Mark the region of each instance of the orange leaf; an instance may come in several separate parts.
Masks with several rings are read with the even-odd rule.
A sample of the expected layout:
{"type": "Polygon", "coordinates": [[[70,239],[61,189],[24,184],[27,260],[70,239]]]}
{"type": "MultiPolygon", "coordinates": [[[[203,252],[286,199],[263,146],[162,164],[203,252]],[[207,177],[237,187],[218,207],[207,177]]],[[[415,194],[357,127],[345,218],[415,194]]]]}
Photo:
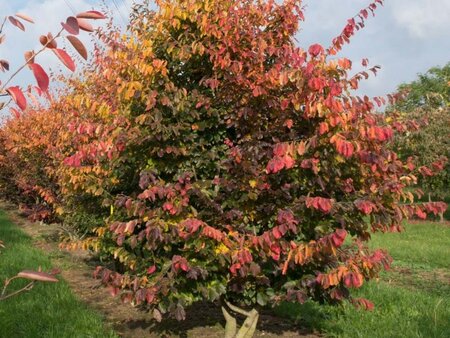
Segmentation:
{"type": "Polygon", "coordinates": [[[74,36],[71,35],[67,36],[67,38],[72,45],[81,56],[86,60],[87,60],[87,51],[85,47],[81,41],[77,38],[74,36]]]}
{"type": "Polygon", "coordinates": [[[22,30],[23,31],[25,31],[25,28],[23,24],[18,20],[12,16],[9,16],[8,18],[11,23],[15,26],[22,30]]]}
{"type": "Polygon", "coordinates": [[[19,272],[17,276],[23,278],[36,281],[49,282],[58,282],[58,279],[52,275],[47,273],[41,272],[32,271],[28,270],[24,270],[24,271],[19,272]]]}
{"type": "Polygon", "coordinates": [[[94,19],[105,19],[106,17],[105,15],[100,12],[91,10],[91,11],[82,12],[76,15],[77,18],[94,19]]]}
{"type": "Polygon", "coordinates": [[[31,23],[34,23],[33,19],[27,15],[22,13],[16,13],[15,16],[31,23]]]}
{"type": "Polygon", "coordinates": [[[52,49],[55,54],[67,68],[73,72],[74,70],[75,72],[75,64],[71,57],[67,54],[67,52],[62,49],[54,48],[56,49],[52,49]]]}
{"type": "Polygon", "coordinates": [[[34,63],[29,65],[32,70],[37,82],[40,89],[45,92],[48,90],[49,82],[49,78],[47,74],[44,70],[39,64],[34,63]]]}
{"type": "Polygon", "coordinates": [[[6,90],[10,95],[15,102],[19,107],[21,110],[25,110],[27,106],[27,102],[25,97],[21,89],[17,86],[13,86],[6,89],[6,90]]]}

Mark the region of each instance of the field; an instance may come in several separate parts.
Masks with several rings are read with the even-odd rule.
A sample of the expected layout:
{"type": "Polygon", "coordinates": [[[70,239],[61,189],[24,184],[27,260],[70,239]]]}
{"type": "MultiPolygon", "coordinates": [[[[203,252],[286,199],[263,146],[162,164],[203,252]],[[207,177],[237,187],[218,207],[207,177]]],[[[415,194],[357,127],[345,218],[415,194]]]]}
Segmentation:
{"type": "MultiPolygon", "coordinates": [[[[407,223],[405,233],[375,235],[371,245],[388,249],[394,258],[392,271],[383,273],[379,281],[372,281],[354,294],[373,300],[376,307],[372,312],[359,310],[350,305],[335,307],[308,303],[301,306],[286,304],[274,310],[277,315],[290,318],[293,322],[287,327],[283,326],[284,333],[280,331],[278,335],[292,337],[292,332],[297,332],[295,336],[366,337],[450,337],[450,226],[436,223],[407,223]]],[[[1,337],[114,337],[113,328],[122,335],[124,327],[124,321],[128,320],[124,336],[154,337],[163,335],[164,327],[145,323],[145,314],[141,314],[139,323],[132,313],[114,313],[114,304],[109,302],[101,308],[89,295],[81,295],[81,289],[62,281],[56,284],[40,284],[28,293],[0,303],[1,337]],[[111,309],[105,310],[106,305],[111,309]]],[[[34,248],[33,240],[7,218],[3,211],[0,215],[0,236],[7,246],[0,255],[0,281],[24,268],[37,269],[40,265],[44,270],[56,265],[66,270],[77,271],[66,254],[48,249],[47,245],[39,245],[41,249],[34,248]]],[[[177,324],[172,322],[168,331],[171,336],[182,336],[195,337],[200,335],[204,337],[215,336],[220,332],[220,320],[203,317],[195,325],[177,324]],[[209,325],[200,325],[203,319],[209,325]],[[200,329],[194,325],[206,327],[200,329]]],[[[275,336],[273,328],[258,332],[260,337],[275,336]]],[[[272,317],[265,318],[264,326],[269,328],[272,317]]],[[[36,229],[45,229],[49,226],[35,224],[36,229]]],[[[203,311],[205,317],[209,311],[203,311]]]]}

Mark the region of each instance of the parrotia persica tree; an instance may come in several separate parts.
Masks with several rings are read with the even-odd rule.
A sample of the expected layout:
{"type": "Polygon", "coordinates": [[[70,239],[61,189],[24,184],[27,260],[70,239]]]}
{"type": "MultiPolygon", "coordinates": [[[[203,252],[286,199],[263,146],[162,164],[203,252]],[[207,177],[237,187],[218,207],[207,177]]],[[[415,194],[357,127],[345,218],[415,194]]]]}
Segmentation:
{"type": "MultiPolygon", "coordinates": [[[[83,58],[87,59],[87,50],[77,37],[79,30],[93,31],[92,26],[84,19],[104,19],[104,15],[96,11],[80,12],[76,17],[68,17],[65,23],[61,23],[62,29],[54,36],[50,33],[40,36],[42,47],[39,51],[28,51],[24,53],[25,60],[23,64],[0,81],[0,96],[6,98],[7,102],[0,102],[0,111],[9,106],[12,101],[17,105],[9,108],[12,116],[5,122],[0,131],[0,188],[3,194],[8,194],[7,198],[16,201],[23,199],[28,202],[38,196],[43,197],[43,202],[39,207],[38,218],[43,219],[48,218],[52,213],[45,204],[51,204],[53,183],[45,176],[46,152],[49,143],[55,133],[55,124],[61,126],[60,119],[41,113],[42,108],[36,96],[50,98],[49,91],[49,77],[44,69],[34,60],[39,54],[48,49],[52,50],[65,66],[74,72],[75,63],[65,50],[57,47],[57,39],[62,36],[64,31],[69,34],[66,38],[83,58]],[[11,84],[17,75],[27,67],[31,70],[37,82],[37,87],[30,86],[24,92],[19,86],[11,84]],[[34,107],[29,110],[26,95],[33,101],[34,107]]],[[[24,270],[5,281],[0,296],[0,301],[4,300],[31,289],[36,282],[57,282],[57,270],[47,273],[40,271],[24,270]],[[8,293],[7,288],[15,279],[26,279],[30,282],[22,288],[8,293]]],[[[7,16],[1,21],[0,30],[0,44],[4,43],[6,39],[4,31],[8,22],[25,32],[24,22],[34,23],[33,19],[27,15],[18,13],[13,16],[7,16]]],[[[0,58],[0,72],[10,72],[10,65],[8,61],[0,58]]],[[[0,248],[6,247],[0,239],[0,248]]]]}
{"type": "MultiPolygon", "coordinates": [[[[14,71],[9,69],[9,61],[0,59],[0,70],[5,73],[7,79],[0,83],[0,96],[5,97],[7,101],[0,103],[0,109],[6,109],[12,101],[16,105],[9,108],[11,116],[7,118],[0,131],[1,153],[0,187],[2,195],[6,198],[30,206],[27,211],[33,220],[54,220],[53,206],[57,197],[56,184],[50,176],[49,169],[51,159],[49,152],[54,144],[54,140],[58,130],[64,126],[64,114],[55,114],[46,109],[45,101],[51,99],[49,87],[50,81],[48,74],[37,61],[39,54],[52,51],[69,70],[74,71],[76,66],[74,59],[69,55],[65,49],[58,47],[58,40],[65,38],[74,48],[82,58],[87,59],[87,49],[76,36],[82,30],[93,33],[94,29],[89,20],[106,18],[103,14],[97,11],[80,12],[76,17],[68,17],[65,22],[61,22],[61,29],[54,35],[50,32],[39,37],[42,48],[37,51],[25,51],[24,56],[24,63],[14,71]],[[20,71],[28,71],[32,72],[36,80],[37,86],[29,86],[25,89],[11,83],[20,71]]],[[[25,32],[25,26],[23,22],[34,23],[32,18],[24,14],[19,13],[14,16],[5,16],[0,29],[0,43],[9,42],[2,33],[8,22],[25,32]]]]}
{"type": "Polygon", "coordinates": [[[404,218],[415,214],[425,218],[427,212],[438,212],[446,207],[440,203],[412,204],[414,196],[412,188],[420,175],[436,172],[439,165],[416,168],[411,160],[403,162],[387,146],[396,132],[411,128],[409,123],[375,114],[375,107],[384,103],[384,99],[353,96],[352,92],[370,72],[377,73],[377,66],[351,76],[352,61],[336,55],[383,1],[376,1],[353,17],[328,48],[317,45],[298,47],[293,39],[304,16],[300,1],[175,1],[157,1],[158,11],[152,12],[147,4],[135,6],[127,35],[105,31],[100,34],[107,48],[97,50],[93,65],[50,107],[55,113],[70,117],[57,134],[50,155],[53,164],[51,176],[57,184],[59,213],[63,219],[75,214],[92,221],[91,236],[79,244],[118,261],[115,271],[99,267],[95,274],[116,294],[120,293],[123,299],[151,309],[157,321],[166,313],[184,320],[186,307],[199,300],[220,301],[226,321],[226,337],[251,337],[257,324],[258,306],[275,305],[283,301],[303,302],[309,298],[324,302],[338,302],[349,298],[356,304],[369,309],[374,306],[366,299],[351,299],[350,289],[359,287],[389,264],[390,257],[383,250],[369,251],[365,244],[374,231],[399,231],[404,218]],[[241,313],[248,317],[238,332],[234,313],[241,313]]]}
{"type": "MultiPolygon", "coordinates": [[[[335,55],[383,1],[375,1],[351,19],[328,49],[318,45],[297,47],[293,39],[304,16],[300,1],[191,1],[157,1],[159,9],[154,13],[145,5],[135,7],[128,35],[119,39],[105,39],[110,49],[97,55],[97,63],[77,89],[59,102],[60,108],[74,112],[74,118],[60,142],[72,141],[58,175],[64,195],[75,200],[89,197],[97,202],[98,210],[110,209],[107,224],[95,229],[95,235],[83,242],[83,246],[113,257],[122,263],[118,272],[99,267],[95,273],[116,294],[120,292],[125,300],[151,308],[156,319],[167,313],[184,320],[186,307],[199,300],[222,301],[228,337],[253,335],[258,317],[258,310],[246,311],[237,306],[275,305],[283,301],[303,302],[308,299],[335,302],[351,297],[349,289],[358,288],[389,264],[390,257],[383,250],[369,251],[364,244],[374,231],[399,231],[404,218],[413,214],[423,217],[426,212],[437,212],[445,206],[439,203],[411,205],[415,196],[409,188],[416,183],[418,173],[432,172],[438,168],[417,167],[410,161],[403,163],[387,145],[397,130],[403,131],[407,126],[374,113],[376,104],[381,105],[385,99],[351,96],[361,80],[369,76],[366,71],[350,76],[352,61],[335,55]],[[244,313],[248,318],[238,334],[232,313],[244,313]]],[[[366,299],[352,299],[355,303],[370,309],[373,305],[366,299]]],[[[367,70],[376,73],[377,66],[367,70]]]]}

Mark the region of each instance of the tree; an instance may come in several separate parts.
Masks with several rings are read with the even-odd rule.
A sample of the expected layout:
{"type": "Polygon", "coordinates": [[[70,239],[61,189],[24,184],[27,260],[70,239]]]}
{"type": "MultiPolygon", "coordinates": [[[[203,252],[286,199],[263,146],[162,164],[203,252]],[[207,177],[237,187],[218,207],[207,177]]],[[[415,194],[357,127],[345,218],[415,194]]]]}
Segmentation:
{"type": "MultiPolygon", "coordinates": [[[[350,76],[351,60],[333,57],[383,1],[373,2],[350,21],[328,49],[316,44],[303,49],[296,46],[293,38],[303,17],[300,1],[190,1],[158,1],[159,11],[151,12],[146,5],[135,7],[128,37],[106,39],[109,47],[86,75],[82,85],[59,102],[61,109],[77,111],[64,138],[73,140],[73,147],[66,150],[65,166],[58,168],[64,195],[97,198],[98,210],[109,211],[108,221],[81,244],[120,261],[120,268],[114,271],[100,266],[95,273],[115,294],[121,293],[123,299],[151,308],[158,321],[165,312],[184,320],[186,306],[200,300],[221,301],[227,322],[226,337],[249,337],[255,331],[258,310],[246,311],[237,306],[263,306],[287,301],[304,302],[307,298],[336,303],[347,298],[368,309],[374,306],[366,299],[351,299],[350,289],[359,287],[389,264],[390,257],[383,250],[369,251],[365,244],[374,231],[399,231],[404,217],[440,211],[445,205],[438,203],[410,205],[415,196],[406,188],[416,184],[418,172],[411,163],[400,161],[396,153],[386,147],[402,124],[390,122],[374,112],[375,104],[382,104],[384,99],[352,96],[360,80],[369,76],[366,71],[350,76]],[[231,312],[244,314],[249,317],[239,332],[231,312]]],[[[367,70],[376,74],[377,66],[367,70]]],[[[430,174],[437,168],[426,168],[430,174]]]]}
{"type": "MultiPolygon", "coordinates": [[[[409,157],[413,157],[418,166],[429,166],[436,161],[450,157],[450,143],[449,139],[450,131],[450,63],[442,67],[436,67],[432,68],[424,74],[419,74],[418,79],[408,84],[399,85],[399,91],[406,92],[404,98],[388,109],[390,114],[401,113],[405,118],[417,121],[417,124],[424,124],[418,130],[405,133],[396,138],[393,147],[404,161],[409,157]]],[[[447,161],[442,171],[435,175],[424,178],[420,183],[421,188],[427,193],[429,200],[446,198],[448,194],[447,189],[450,184],[450,168],[447,161]]]]}
{"type": "MultiPolygon", "coordinates": [[[[352,18],[328,49],[316,44],[302,48],[295,46],[294,37],[303,18],[301,1],[287,0],[283,2],[239,0],[218,1],[178,0],[160,0],[156,12],[150,11],[148,3],[136,6],[126,36],[113,31],[99,32],[105,48],[97,48],[94,60],[79,79],[69,80],[71,89],[60,94],[48,110],[69,118],[52,141],[49,176],[56,182],[61,218],[66,219],[72,214],[91,220],[87,239],[66,245],[93,249],[103,257],[116,260],[115,270],[100,266],[95,273],[112,293],[151,310],[155,319],[160,320],[165,313],[184,320],[186,307],[200,300],[220,302],[227,322],[226,337],[251,337],[256,327],[259,306],[275,305],[283,301],[303,302],[308,299],[336,303],[349,299],[358,306],[370,309],[374,306],[369,300],[352,298],[350,290],[359,287],[391,263],[388,254],[381,250],[370,251],[366,244],[373,231],[400,231],[404,217],[440,212],[446,206],[437,202],[411,205],[417,176],[439,171],[435,166],[415,168],[411,161],[402,162],[388,146],[396,132],[403,130],[411,124],[374,113],[375,105],[383,105],[384,99],[352,96],[362,79],[377,71],[376,66],[351,76],[352,61],[335,55],[383,1],[377,0],[352,18]],[[248,317],[238,332],[234,313],[241,313],[248,317]]],[[[38,153],[45,147],[32,147],[38,153]]]]}

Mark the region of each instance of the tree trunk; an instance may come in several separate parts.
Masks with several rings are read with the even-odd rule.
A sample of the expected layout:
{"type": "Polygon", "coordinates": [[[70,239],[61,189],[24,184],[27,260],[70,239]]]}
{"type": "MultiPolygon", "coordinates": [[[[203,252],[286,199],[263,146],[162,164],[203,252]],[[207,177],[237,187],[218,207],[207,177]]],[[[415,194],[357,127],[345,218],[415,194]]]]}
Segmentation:
{"type": "Polygon", "coordinates": [[[250,311],[246,311],[235,306],[226,301],[223,302],[225,303],[222,307],[222,311],[226,321],[224,338],[252,338],[255,332],[257,324],[259,318],[259,314],[257,310],[253,309],[250,311]],[[232,311],[243,315],[247,317],[244,322],[242,326],[238,330],[236,318],[232,316],[224,305],[226,305],[232,311]]]}

